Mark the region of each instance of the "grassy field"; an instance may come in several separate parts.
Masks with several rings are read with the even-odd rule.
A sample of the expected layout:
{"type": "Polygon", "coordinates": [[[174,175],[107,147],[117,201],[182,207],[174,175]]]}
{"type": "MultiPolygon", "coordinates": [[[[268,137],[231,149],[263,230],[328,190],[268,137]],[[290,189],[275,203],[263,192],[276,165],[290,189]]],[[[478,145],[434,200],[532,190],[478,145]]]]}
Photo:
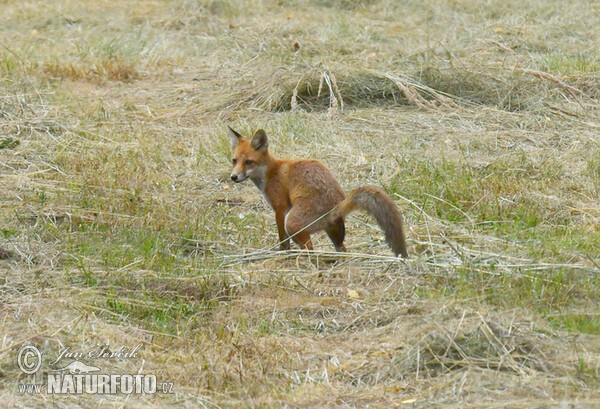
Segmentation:
{"type": "Polygon", "coordinates": [[[600,4],[583,0],[547,1],[240,0],[21,1],[0,0],[0,336],[0,407],[183,407],[218,407],[597,408],[600,403],[600,4]],[[261,127],[270,135],[271,151],[283,158],[317,157],[332,169],[346,191],[367,184],[383,186],[402,209],[411,258],[404,262],[393,258],[380,230],[368,216],[357,212],[347,219],[347,254],[336,254],[326,236],[315,236],[315,253],[271,251],[278,242],[273,213],[252,183],[231,184],[227,124],[247,135],[261,127]],[[34,343],[44,354],[43,372],[62,345],[77,351],[142,345],[137,359],[86,360],[110,373],[151,373],[174,384],[174,394],[55,396],[19,393],[17,385],[28,380],[15,363],[20,347],[34,343]]]}

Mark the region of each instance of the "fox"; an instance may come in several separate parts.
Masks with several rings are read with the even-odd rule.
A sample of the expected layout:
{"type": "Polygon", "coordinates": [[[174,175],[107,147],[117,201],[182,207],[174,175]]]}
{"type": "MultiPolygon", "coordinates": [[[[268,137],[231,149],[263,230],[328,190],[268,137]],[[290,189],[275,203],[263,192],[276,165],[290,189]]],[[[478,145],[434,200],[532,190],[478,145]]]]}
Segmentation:
{"type": "Polygon", "coordinates": [[[231,144],[231,156],[233,168],[230,177],[233,182],[238,183],[250,179],[262,193],[274,211],[281,250],[290,250],[290,237],[301,249],[314,250],[310,235],[324,230],[338,252],[345,252],[344,240],[346,235],[344,219],[353,210],[360,209],[372,214],[385,234],[387,243],[396,256],[408,257],[401,215],[393,200],[384,190],[375,186],[365,186],[352,190],[347,197],[331,171],[319,161],[312,159],[278,159],[269,152],[269,142],[266,132],[262,129],[257,130],[251,138],[246,138],[227,125],[228,134],[231,144]]]}

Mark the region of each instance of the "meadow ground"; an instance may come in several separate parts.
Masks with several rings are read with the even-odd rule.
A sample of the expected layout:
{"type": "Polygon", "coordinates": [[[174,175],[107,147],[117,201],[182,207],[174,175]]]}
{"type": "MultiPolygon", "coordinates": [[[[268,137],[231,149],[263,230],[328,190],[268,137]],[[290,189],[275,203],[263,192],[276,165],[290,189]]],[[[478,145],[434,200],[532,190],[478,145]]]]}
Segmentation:
{"type": "Polygon", "coordinates": [[[0,0],[0,335],[0,407],[308,407],[591,408],[600,406],[600,204],[600,4],[586,1],[538,1],[242,0],[21,1],[0,0]],[[411,259],[395,260],[369,216],[357,213],[348,218],[347,254],[335,254],[325,236],[315,237],[316,253],[270,251],[277,241],[273,215],[252,183],[231,185],[227,123],[246,134],[263,127],[271,137],[271,151],[285,158],[315,157],[329,165],[346,190],[367,184],[382,185],[403,211],[411,259]],[[25,344],[37,345],[44,355],[43,372],[63,345],[74,351],[141,346],[137,359],[83,360],[111,373],[154,373],[160,381],[173,381],[175,394],[55,396],[19,393],[17,384],[30,381],[16,366],[17,351],[25,344]]]}

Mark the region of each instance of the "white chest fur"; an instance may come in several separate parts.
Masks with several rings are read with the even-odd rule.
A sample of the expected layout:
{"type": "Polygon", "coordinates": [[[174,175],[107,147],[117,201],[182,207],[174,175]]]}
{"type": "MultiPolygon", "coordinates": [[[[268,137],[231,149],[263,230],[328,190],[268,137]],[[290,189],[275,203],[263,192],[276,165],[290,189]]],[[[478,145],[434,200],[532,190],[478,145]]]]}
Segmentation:
{"type": "Polygon", "coordinates": [[[266,166],[257,166],[253,171],[249,177],[253,181],[256,186],[261,192],[271,207],[272,207],[271,203],[265,192],[267,179],[266,174],[266,166]]]}

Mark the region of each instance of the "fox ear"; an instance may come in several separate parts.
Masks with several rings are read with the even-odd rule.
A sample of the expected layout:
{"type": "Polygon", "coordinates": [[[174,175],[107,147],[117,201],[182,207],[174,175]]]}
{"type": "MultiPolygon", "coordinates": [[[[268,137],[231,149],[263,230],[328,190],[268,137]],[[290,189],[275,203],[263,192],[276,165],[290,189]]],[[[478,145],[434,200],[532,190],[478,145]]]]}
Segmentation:
{"type": "Polygon", "coordinates": [[[268,147],[268,138],[266,132],[261,129],[257,131],[256,132],[255,134],[252,138],[250,143],[253,149],[257,151],[266,151],[268,147]]]}
{"type": "Polygon", "coordinates": [[[241,135],[230,127],[228,125],[227,127],[229,136],[231,144],[231,148],[234,149],[236,148],[238,144],[240,139],[242,139],[242,135],[241,135]]]}

